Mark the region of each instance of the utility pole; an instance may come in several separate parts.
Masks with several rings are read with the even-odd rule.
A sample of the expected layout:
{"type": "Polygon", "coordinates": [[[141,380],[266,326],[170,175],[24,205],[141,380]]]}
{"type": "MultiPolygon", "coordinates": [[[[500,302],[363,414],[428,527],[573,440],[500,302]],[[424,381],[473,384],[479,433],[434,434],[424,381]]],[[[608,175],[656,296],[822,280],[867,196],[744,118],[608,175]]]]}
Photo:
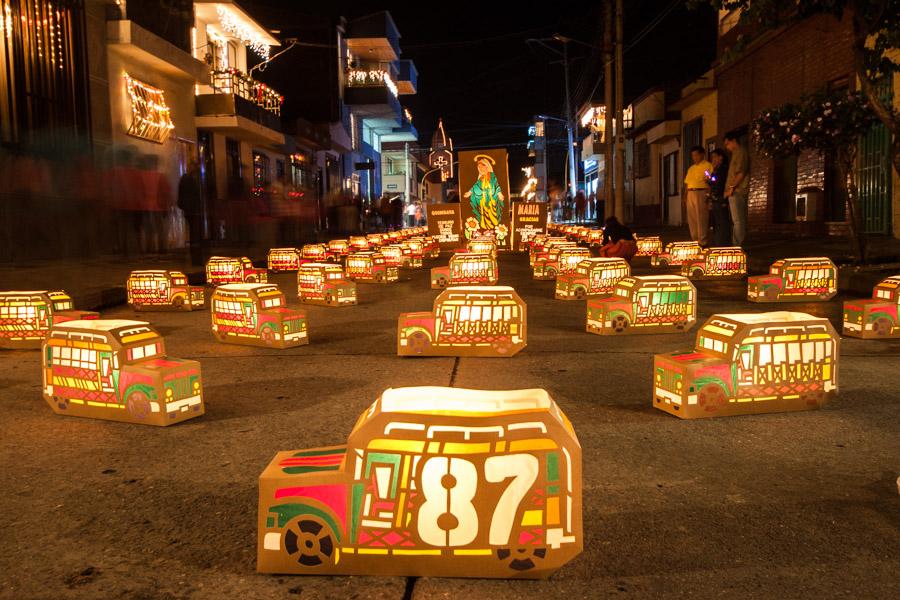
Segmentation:
{"type": "Polygon", "coordinates": [[[604,186],[603,190],[604,204],[604,218],[614,214],[613,189],[613,131],[612,124],[614,95],[613,82],[613,62],[612,15],[613,11],[612,0],[604,0],[604,8],[603,59],[604,63],[604,101],[605,105],[604,128],[604,186]]]}
{"type": "Polygon", "coordinates": [[[624,168],[625,158],[624,135],[623,106],[624,89],[623,78],[623,55],[624,19],[623,0],[616,0],[616,18],[615,33],[616,37],[615,54],[616,63],[615,72],[616,83],[615,110],[616,125],[615,130],[616,149],[615,158],[615,214],[620,221],[624,223],[625,219],[624,194],[624,168]]]}
{"type": "Polygon", "coordinates": [[[566,119],[568,146],[568,154],[569,188],[573,199],[577,193],[577,170],[575,162],[574,141],[574,128],[571,107],[571,98],[569,80],[569,64],[567,48],[568,48],[568,39],[562,36],[556,38],[563,43],[563,58],[565,78],[566,106],[566,119]]]}

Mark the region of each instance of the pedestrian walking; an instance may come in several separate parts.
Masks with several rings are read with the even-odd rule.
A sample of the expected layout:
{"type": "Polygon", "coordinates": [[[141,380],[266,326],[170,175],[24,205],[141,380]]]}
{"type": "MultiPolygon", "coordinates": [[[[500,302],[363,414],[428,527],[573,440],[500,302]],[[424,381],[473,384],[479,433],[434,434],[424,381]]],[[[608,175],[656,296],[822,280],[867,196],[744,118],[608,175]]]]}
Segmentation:
{"type": "Polygon", "coordinates": [[[729,163],[726,152],[722,149],[717,148],[711,153],[710,157],[713,168],[708,178],[709,186],[710,217],[712,229],[711,243],[712,247],[721,247],[730,246],[732,239],[732,226],[728,200],[725,196],[725,185],[729,163]]]}
{"type": "Polygon", "coordinates": [[[728,200],[732,224],[732,243],[736,246],[742,246],[746,240],[747,208],[749,189],[749,157],[747,151],[740,143],[737,136],[734,132],[730,132],[725,135],[724,142],[725,147],[731,154],[725,187],[725,194],[728,200]]]}
{"type": "Polygon", "coordinates": [[[583,223],[585,219],[586,200],[584,192],[579,190],[575,197],[575,218],[577,223],[583,223]]]}
{"type": "Polygon", "coordinates": [[[406,221],[407,227],[414,227],[416,224],[416,205],[414,201],[409,201],[405,209],[406,221]]]}
{"type": "Polygon", "coordinates": [[[187,168],[184,174],[180,177],[178,188],[177,206],[181,209],[188,224],[189,248],[191,264],[197,266],[204,264],[202,252],[203,222],[202,224],[203,212],[201,190],[198,175],[198,166],[195,158],[191,156],[188,160],[187,168]]]}
{"type": "Polygon", "coordinates": [[[707,197],[709,190],[707,174],[712,172],[712,165],[706,159],[704,148],[695,145],[690,152],[693,165],[688,168],[684,181],[684,199],[691,239],[698,242],[702,248],[708,246],[709,213],[707,205],[707,197]]]}
{"type": "Polygon", "coordinates": [[[636,241],[632,231],[626,226],[620,223],[614,215],[606,219],[603,234],[602,246],[599,250],[599,256],[604,257],[617,257],[622,258],[629,262],[633,258],[637,251],[636,241]]]}

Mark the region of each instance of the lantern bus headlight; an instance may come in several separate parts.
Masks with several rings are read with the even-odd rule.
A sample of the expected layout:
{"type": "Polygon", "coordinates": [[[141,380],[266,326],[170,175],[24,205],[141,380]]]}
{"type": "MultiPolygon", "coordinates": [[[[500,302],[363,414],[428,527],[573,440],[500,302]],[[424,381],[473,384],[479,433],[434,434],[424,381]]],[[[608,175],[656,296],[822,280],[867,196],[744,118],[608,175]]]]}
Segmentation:
{"type": "Polygon", "coordinates": [[[173,397],[174,393],[173,389],[169,387],[170,388],[166,388],[166,392],[165,393],[167,397],[168,398],[169,398],[173,397]]]}

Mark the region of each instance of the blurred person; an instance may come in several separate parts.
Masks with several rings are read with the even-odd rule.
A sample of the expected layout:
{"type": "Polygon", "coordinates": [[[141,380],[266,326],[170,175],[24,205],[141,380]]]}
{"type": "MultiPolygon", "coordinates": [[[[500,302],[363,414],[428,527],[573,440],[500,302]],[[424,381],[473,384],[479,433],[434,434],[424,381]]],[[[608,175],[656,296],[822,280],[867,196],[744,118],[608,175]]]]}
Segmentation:
{"type": "Polygon", "coordinates": [[[390,199],[387,195],[383,195],[379,201],[379,213],[381,217],[382,227],[382,231],[387,231],[389,228],[392,216],[392,209],[390,203],[390,199]]]}
{"type": "Polygon", "coordinates": [[[186,171],[179,179],[177,205],[182,211],[188,225],[189,245],[189,252],[192,265],[199,266],[204,264],[202,248],[203,228],[203,216],[202,193],[200,185],[198,163],[192,154],[188,159],[186,171]]]}
{"type": "Polygon", "coordinates": [[[708,247],[709,241],[709,212],[707,204],[707,198],[709,187],[706,174],[712,171],[712,165],[706,159],[705,151],[699,146],[694,146],[690,151],[692,163],[688,169],[684,178],[683,193],[691,239],[698,242],[701,247],[708,247]]]}
{"type": "Polygon", "coordinates": [[[421,202],[416,202],[415,205],[416,206],[414,227],[415,226],[423,225],[425,219],[423,207],[421,202]]]}
{"type": "Polygon", "coordinates": [[[749,157],[747,151],[740,143],[737,136],[734,132],[730,132],[724,136],[724,147],[731,153],[725,186],[725,196],[728,200],[729,207],[732,223],[732,243],[736,246],[742,246],[746,238],[747,209],[749,190],[749,157]]]}
{"type": "Polygon", "coordinates": [[[576,195],[574,200],[575,208],[575,220],[579,223],[583,223],[585,219],[586,201],[585,195],[583,191],[579,190],[576,195]]]}
{"type": "Polygon", "coordinates": [[[144,236],[143,250],[147,252],[160,253],[167,251],[167,228],[166,223],[172,204],[172,196],[170,186],[164,175],[158,170],[159,164],[159,157],[152,154],[147,154],[138,159],[141,172],[143,198],[142,215],[142,232],[144,236]]]}
{"type": "Polygon", "coordinates": [[[603,234],[602,246],[599,250],[599,256],[604,257],[618,257],[630,262],[636,253],[637,249],[636,241],[632,232],[629,228],[619,222],[615,216],[611,216],[606,219],[603,234]]]}
{"type": "Polygon", "coordinates": [[[416,216],[417,210],[416,205],[414,201],[409,201],[407,205],[405,210],[406,218],[406,223],[407,227],[414,227],[416,224],[416,216]]]}
{"type": "Polygon", "coordinates": [[[710,218],[712,227],[711,246],[716,247],[724,247],[731,245],[732,235],[732,226],[728,201],[725,195],[725,187],[729,164],[725,150],[717,148],[710,155],[713,170],[708,174],[710,207],[710,218]]]}
{"type": "Polygon", "coordinates": [[[403,203],[399,196],[394,196],[390,201],[392,216],[391,221],[393,229],[398,230],[402,228],[403,220],[403,203]]]}
{"type": "Polygon", "coordinates": [[[142,176],[140,171],[135,165],[135,153],[131,147],[125,147],[116,151],[112,168],[110,174],[110,204],[113,211],[117,237],[117,244],[114,251],[126,256],[141,250],[142,201],[144,197],[142,176]]]}

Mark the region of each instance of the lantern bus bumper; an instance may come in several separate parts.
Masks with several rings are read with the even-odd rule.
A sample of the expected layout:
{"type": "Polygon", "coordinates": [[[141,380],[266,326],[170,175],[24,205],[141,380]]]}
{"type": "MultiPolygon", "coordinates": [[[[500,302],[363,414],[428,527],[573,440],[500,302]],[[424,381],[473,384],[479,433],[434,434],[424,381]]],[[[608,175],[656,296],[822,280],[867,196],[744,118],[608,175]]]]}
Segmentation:
{"type": "Polygon", "coordinates": [[[163,408],[170,418],[175,418],[178,414],[190,411],[199,411],[202,404],[202,396],[199,392],[198,394],[184,398],[167,402],[162,405],[158,402],[154,401],[150,402],[151,411],[154,413],[160,412],[163,408]]]}

